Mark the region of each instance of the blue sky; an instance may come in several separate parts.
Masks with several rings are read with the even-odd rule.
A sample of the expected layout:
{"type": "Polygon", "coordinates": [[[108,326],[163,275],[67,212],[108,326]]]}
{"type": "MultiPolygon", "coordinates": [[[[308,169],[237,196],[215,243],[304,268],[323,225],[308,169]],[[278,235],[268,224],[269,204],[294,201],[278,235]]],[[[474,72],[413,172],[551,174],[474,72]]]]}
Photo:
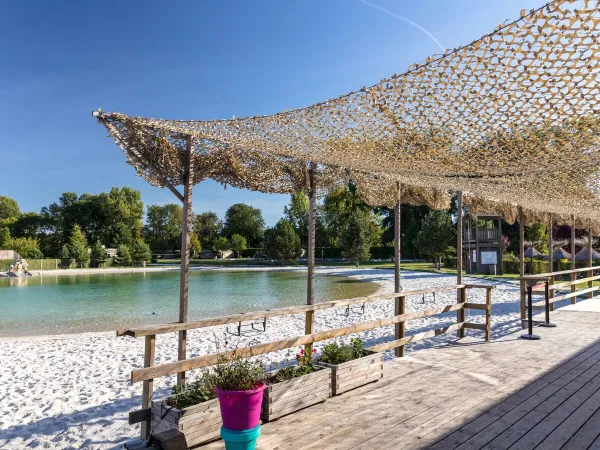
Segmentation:
{"type": "MultiPolygon", "coordinates": [[[[176,200],[168,190],[152,187],[136,177],[121,151],[90,115],[97,107],[133,115],[180,119],[205,119],[266,114],[314,103],[375,83],[441,50],[435,40],[450,49],[473,41],[507,19],[517,19],[521,9],[537,8],[546,2],[538,0],[398,0],[210,1],[40,1],[0,2],[0,194],[16,198],[23,211],[36,211],[57,199],[62,192],[95,193],[108,190],[113,186],[130,186],[141,191],[145,204],[165,204],[176,200]]],[[[245,202],[261,208],[267,224],[275,224],[289,196],[262,194],[230,188],[208,181],[194,188],[194,212],[213,210],[222,216],[231,203],[245,202]]]]}

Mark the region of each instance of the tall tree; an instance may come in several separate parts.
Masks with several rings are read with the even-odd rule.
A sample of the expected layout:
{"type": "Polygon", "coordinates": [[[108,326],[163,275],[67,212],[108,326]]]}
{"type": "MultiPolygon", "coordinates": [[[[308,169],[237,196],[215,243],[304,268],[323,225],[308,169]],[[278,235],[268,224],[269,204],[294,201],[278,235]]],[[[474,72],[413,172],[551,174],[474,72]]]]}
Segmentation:
{"type": "Polygon", "coordinates": [[[153,251],[158,253],[170,250],[178,250],[181,246],[181,235],[183,219],[183,211],[181,205],[172,204],[162,205],[152,205],[148,207],[146,223],[144,230],[145,237],[150,246],[153,251]]]}
{"type": "Polygon", "coordinates": [[[217,215],[217,214],[211,211],[207,211],[196,216],[194,220],[194,230],[203,248],[212,248],[216,240],[223,230],[223,224],[217,215]]]}
{"type": "Polygon", "coordinates": [[[308,239],[309,207],[309,202],[307,196],[302,192],[291,194],[290,204],[284,207],[284,214],[285,218],[290,224],[300,239],[302,245],[307,245],[308,239]]]}
{"type": "Polygon", "coordinates": [[[293,227],[286,219],[280,219],[273,229],[269,229],[265,237],[265,251],[269,257],[279,260],[289,259],[293,259],[301,255],[301,246],[300,239],[293,227]]]}
{"type": "Polygon", "coordinates": [[[226,212],[224,226],[223,234],[229,238],[235,234],[243,236],[247,241],[248,246],[252,247],[256,247],[260,245],[264,237],[265,225],[260,209],[242,203],[238,203],[231,206],[226,212]]]}
{"type": "Polygon", "coordinates": [[[151,254],[150,247],[145,243],[143,239],[139,238],[140,239],[136,239],[132,246],[130,251],[132,263],[133,262],[138,265],[142,265],[142,263],[149,261],[151,258],[151,254]]]}
{"type": "Polygon", "coordinates": [[[341,246],[344,250],[344,254],[347,259],[354,262],[357,266],[361,260],[367,260],[370,256],[371,236],[370,223],[368,213],[364,211],[358,210],[352,213],[349,218],[340,240],[341,246]]]}
{"type": "Polygon", "coordinates": [[[0,196],[0,221],[8,219],[17,218],[20,214],[20,210],[17,202],[13,199],[9,197],[4,196],[0,196]]]}
{"type": "Polygon", "coordinates": [[[215,240],[214,246],[214,250],[220,253],[221,259],[223,259],[223,252],[229,249],[230,247],[230,243],[228,239],[223,236],[221,236],[215,240]]]}
{"type": "Polygon", "coordinates": [[[452,221],[451,215],[446,211],[432,210],[423,218],[420,231],[417,236],[417,244],[420,252],[426,256],[432,258],[435,262],[438,269],[441,267],[441,260],[448,248],[456,244],[456,229],[452,221]]]}
{"type": "Polygon", "coordinates": [[[11,239],[11,235],[9,231],[8,227],[0,227],[0,249],[6,249],[6,248],[10,243],[11,239]]]}
{"type": "Polygon", "coordinates": [[[122,244],[118,246],[115,261],[116,264],[122,266],[130,266],[133,262],[130,249],[127,245],[122,244]]]}
{"type": "Polygon", "coordinates": [[[90,256],[88,252],[88,247],[86,239],[83,233],[77,224],[73,226],[73,228],[69,240],[68,245],[69,253],[71,257],[80,267],[84,267],[88,264],[90,260],[90,256]]]}
{"type": "Polygon", "coordinates": [[[417,239],[419,231],[419,226],[415,217],[412,217],[406,230],[402,237],[403,256],[404,255],[415,260],[419,254],[417,244],[417,239]]]}
{"type": "Polygon", "coordinates": [[[106,260],[106,251],[98,239],[92,246],[91,249],[90,258],[91,262],[94,267],[100,267],[106,260]]]}
{"type": "Polygon", "coordinates": [[[190,253],[192,258],[199,256],[202,250],[202,245],[195,232],[191,232],[193,233],[190,233],[190,253]]]}
{"type": "Polygon", "coordinates": [[[240,252],[247,249],[247,244],[246,239],[242,236],[238,234],[233,234],[230,239],[231,250],[233,250],[236,254],[239,259],[240,256],[240,252]]]}

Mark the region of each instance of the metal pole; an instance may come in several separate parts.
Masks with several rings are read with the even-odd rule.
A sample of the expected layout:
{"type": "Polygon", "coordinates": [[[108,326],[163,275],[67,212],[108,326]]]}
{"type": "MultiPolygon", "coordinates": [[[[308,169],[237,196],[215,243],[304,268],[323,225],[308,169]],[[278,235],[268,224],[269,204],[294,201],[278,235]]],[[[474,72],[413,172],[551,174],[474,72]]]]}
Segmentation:
{"type": "Polygon", "coordinates": [[[532,307],[532,287],[530,284],[527,286],[528,306],[528,334],[524,334],[519,337],[527,340],[539,340],[540,336],[533,334],[533,330],[532,307]]]}
{"type": "MultiPolygon", "coordinates": [[[[316,163],[311,162],[308,170],[309,180],[309,219],[308,230],[307,261],[307,305],[314,305],[314,288],[315,254],[315,237],[316,215],[316,193],[315,172],[317,167],[316,163]]],[[[314,331],[314,311],[307,311],[305,315],[305,334],[312,334],[314,331]]],[[[312,345],[306,345],[306,351],[310,353],[312,350],[312,345]]]]}
{"type": "MultiPolygon", "coordinates": [[[[187,322],[188,304],[188,289],[189,277],[190,255],[191,215],[192,205],[192,187],[193,183],[192,164],[192,136],[187,137],[186,151],[184,155],[184,192],[181,252],[180,283],[180,300],[179,323],[187,322]]],[[[187,356],[186,345],[187,334],[185,330],[179,332],[178,353],[178,361],[185,360],[187,356]]],[[[181,372],[177,374],[177,385],[181,386],[185,385],[185,372],[181,372]]]]}
{"type": "Polygon", "coordinates": [[[549,298],[550,300],[549,291],[549,283],[547,280],[545,283],[545,321],[546,322],[537,324],[542,327],[556,327],[556,324],[551,323],[550,320],[550,305],[549,298]]]}

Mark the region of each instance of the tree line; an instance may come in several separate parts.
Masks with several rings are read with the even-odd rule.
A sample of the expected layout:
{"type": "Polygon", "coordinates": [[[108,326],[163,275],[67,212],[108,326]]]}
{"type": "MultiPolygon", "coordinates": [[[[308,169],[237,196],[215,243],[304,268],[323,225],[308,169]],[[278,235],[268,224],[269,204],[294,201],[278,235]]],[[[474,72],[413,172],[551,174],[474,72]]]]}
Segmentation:
{"type": "MultiPolygon", "coordinates": [[[[106,259],[105,248],[117,248],[116,264],[125,265],[137,264],[149,260],[151,254],[170,254],[180,251],[183,210],[180,204],[149,205],[145,211],[140,192],[127,187],[113,188],[107,193],[78,195],[70,192],[62,194],[58,201],[42,208],[40,212],[23,213],[14,199],[0,196],[0,249],[13,249],[26,258],[67,258],[82,266],[100,266],[106,259]]],[[[191,252],[193,257],[198,257],[202,249],[209,249],[219,252],[232,249],[238,257],[247,248],[261,249],[269,258],[280,260],[297,258],[308,243],[308,229],[309,203],[305,193],[292,194],[280,220],[272,227],[266,226],[260,209],[243,203],[233,204],[221,219],[215,212],[207,211],[192,215],[191,252]]],[[[386,208],[371,208],[362,201],[354,185],[350,184],[330,192],[316,203],[316,247],[340,249],[348,260],[357,261],[369,259],[371,247],[393,246],[394,234],[393,230],[394,210],[386,208]]],[[[432,210],[426,206],[401,205],[402,255],[407,258],[429,258],[439,263],[443,256],[456,254],[456,200],[448,211],[432,210]]],[[[503,227],[509,250],[518,245],[518,224],[510,225],[504,222],[503,227]]],[[[531,240],[543,240],[546,229],[542,224],[527,228],[527,238],[531,240]]]]}

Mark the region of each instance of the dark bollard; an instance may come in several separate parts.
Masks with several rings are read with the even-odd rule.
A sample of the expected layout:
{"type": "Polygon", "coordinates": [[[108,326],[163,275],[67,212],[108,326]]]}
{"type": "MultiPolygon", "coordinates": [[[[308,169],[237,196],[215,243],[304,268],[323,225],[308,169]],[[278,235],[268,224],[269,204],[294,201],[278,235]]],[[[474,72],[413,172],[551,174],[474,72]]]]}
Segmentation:
{"type": "Polygon", "coordinates": [[[557,325],[553,323],[550,322],[550,313],[549,292],[549,284],[547,281],[545,284],[545,322],[537,324],[542,327],[556,327],[557,325]]]}
{"type": "Polygon", "coordinates": [[[532,306],[532,286],[528,284],[527,288],[528,302],[528,334],[522,334],[519,338],[530,340],[540,340],[540,335],[534,335],[533,332],[532,306]]]}

